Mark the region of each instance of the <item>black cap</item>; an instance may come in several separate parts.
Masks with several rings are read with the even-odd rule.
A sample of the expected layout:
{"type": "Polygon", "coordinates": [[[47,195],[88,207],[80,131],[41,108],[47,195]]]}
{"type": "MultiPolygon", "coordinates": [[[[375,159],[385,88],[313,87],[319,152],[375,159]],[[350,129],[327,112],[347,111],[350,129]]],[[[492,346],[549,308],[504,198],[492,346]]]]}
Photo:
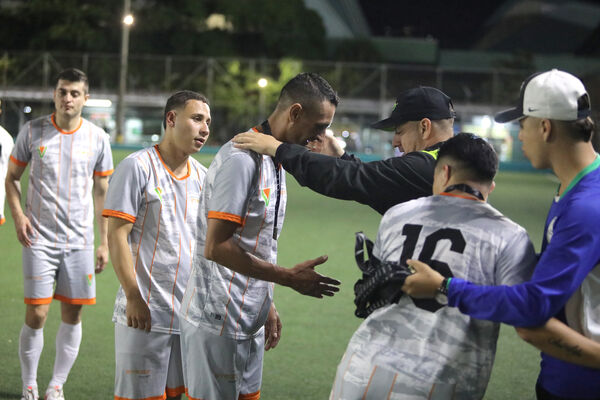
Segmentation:
{"type": "Polygon", "coordinates": [[[428,118],[432,120],[438,120],[452,118],[456,117],[451,100],[444,92],[432,87],[421,86],[402,92],[397,98],[396,103],[390,117],[371,124],[371,127],[383,130],[394,130],[396,126],[409,121],[418,121],[424,118],[428,118]]]}

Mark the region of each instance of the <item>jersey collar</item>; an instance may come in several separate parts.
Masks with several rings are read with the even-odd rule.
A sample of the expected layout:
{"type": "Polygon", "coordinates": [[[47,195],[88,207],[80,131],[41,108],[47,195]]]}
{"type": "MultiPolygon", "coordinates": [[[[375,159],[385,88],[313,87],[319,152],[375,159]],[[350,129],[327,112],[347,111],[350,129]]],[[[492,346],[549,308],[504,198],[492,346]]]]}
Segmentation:
{"type": "Polygon", "coordinates": [[[580,171],[570,183],[564,192],[559,196],[557,193],[556,200],[557,202],[564,197],[576,184],[588,174],[592,172],[600,167],[600,155],[596,154],[595,160],[589,165],[580,171]]]}

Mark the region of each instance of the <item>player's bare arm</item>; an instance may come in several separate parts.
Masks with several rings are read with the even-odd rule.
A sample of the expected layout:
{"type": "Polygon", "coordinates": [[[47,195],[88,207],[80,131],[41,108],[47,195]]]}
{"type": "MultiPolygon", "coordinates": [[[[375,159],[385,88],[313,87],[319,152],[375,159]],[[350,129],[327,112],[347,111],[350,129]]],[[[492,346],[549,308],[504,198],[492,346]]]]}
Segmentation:
{"type": "Polygon", "coordinates": [[[96,251],[96,263],[95,272],[98,273],[102,272],[108,262],[108,251],[107,228],[108,221],[102,216],[102,212],[104,209],[104,204],[108,187],[108,176],[94,176],[93,195],[96,221],[100,237],[100,244],[96,251]]]}
{"type": "Polygon", "coordinates": [[[556,318],[551,318],[544,326],[533,328],[515,328],[521,338],[546,354],[564,361],[592,368],[600,368],[600,343],[586,337],[571,328],[556,318]]]}
{"type": "Polygon", "coordinates": [[[115,217],[108,217],[108,245],[110,252],[113,266],[118,279],[123,289],[127,299],[126,313],[128,326],[143,330],[150,331],[151,327],[151,315],[147,304],[142,297],[137,284],[131,253],[128,242],[128,238],[133,226],[131,222],[115,217]]]}
{"type": "Polygon", "coordinates": [[[327,256],[321,256],[315,259],[305,261],[289,269],[281,267],[260,259],[243,250],[233,239],[233,234],[239,225],[231,221],[209,218],[207,225],[206,241],[204,257],[227,267],[232,270],[254,278],[272,282],[289,287],[304,295],[320,298],[324,296],[332,296],[339,290],[338,286],[341,282],[317,273],[314,268],[327,260],[327,256]]]}
{"type": "Polygon", "coordinates": [[[283,143],[271,136],[259,132],[249,131],[248,132],[240,133],[233,138],[233,142],[235,143],[235,147],[254,151],[261,154],[269,155],[273,157],[276,155],[277,148],[283,143]]]}
{"type": "Polygon", "coordinates": [[[282,325],[279,315],[277,311],[274,303],[272,303],[267,319],[265,323],[265,351],[275,348],[278,344],[281,337],[282,325]]]}
{"type": "Polygon", "coordinates": [[[402,291],[412,297],[417,298],[434,298],[437,290],[440,286],[444,278],[440,273],[434,270],[426,264],[416,260],[407,260],[407,263],[413,274],[407,277],[402,287],[402,291]]]}
{"type": "Polygon", "coordinates": [[[21,177],[24,172],[26,167],[18,165],[12,162],[9,162],[5,181],[6,199],[10,209],[14,222],[18,240],[24,247],[31,247],[31,237],[33,234],[33,228],[28,218],[24,213],[21,204],[21,190],[20,181],[21,177]]]}

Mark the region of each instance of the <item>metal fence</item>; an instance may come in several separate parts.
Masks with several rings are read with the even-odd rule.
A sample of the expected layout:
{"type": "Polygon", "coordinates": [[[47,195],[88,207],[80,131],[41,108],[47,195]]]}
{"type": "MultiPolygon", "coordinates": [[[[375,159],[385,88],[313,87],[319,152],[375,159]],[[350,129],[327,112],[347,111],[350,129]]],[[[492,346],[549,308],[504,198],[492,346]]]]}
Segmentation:
{"type": "MultiPolygon", "coordinates": [[[[415,65],[373,64],[365,63],[298,61],[302,70],[317,72],[325,77],[338,91],[342,98],[356,98],[380,101],[393,98],[400,91],[418,85],[428,85],[438,87],[449,95],[457,102],[470,103],[503,104],[511,103],[521,82],[528,71],[512,70],[500,68],[491,69],[468,66],[460,69],[415,65]]],[[[167,93],[180,88],[201,88],[217,103],[228,101],[217,97],[214,88],[219,75],[228,73],[230,64],[235,62],[241,71],[268,77],[279,76],[280,60],[267,59],[142,55],[129,55],[128,92],[155,93],[167,93]]],[[[60,70],[69,67],[80,68],[86,72],[95,91],[115,91],[118,86],[119,68],[119,54],[80,53],[4,52],[0,62],[0,74],[2,88],[16,87],[21,88],[52,88],[54,77],[60,70]]]]}

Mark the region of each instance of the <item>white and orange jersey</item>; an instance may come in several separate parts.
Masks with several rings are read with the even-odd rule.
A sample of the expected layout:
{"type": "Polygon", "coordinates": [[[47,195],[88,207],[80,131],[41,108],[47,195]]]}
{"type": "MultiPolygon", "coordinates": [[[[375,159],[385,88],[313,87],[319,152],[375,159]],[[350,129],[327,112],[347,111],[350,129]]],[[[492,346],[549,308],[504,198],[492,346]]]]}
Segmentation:
{"type": "MultiPolygon", "coordinates": [[[[129,243],[139,290],[149,307],[151,314],[151,331],[156,332],[179,333],[179,324],[177,315],[190,273],[193,253],[196,243],[198,204],[207,169],[197,161],[189,157],[186,175],[180,178],[175,176],[162,159],[157,146],[132,153],[120,163],[111,179],[103,213],[104,217],[118,217],[134,224],[129,237],[129,243]]],[[[121,287],[117,295],[113,317],[114,322],[127,326],[126,309],[126,297],[121,287]]]]}
{"type": "Polygon", "coordinates": [[[7,171],[9,159],[11,153],[13,149],[14,143],[12,136],[2,127],[0,125],[0,178],[2,182],[0,185],[0,225],[3,225],[5,222],[5,206],[5,188],[4,181],[7,171]]]}
{"type": "Polygon", "coordinates": [[[94,176],[109,176],[113,170],[113,163],[109,135],[96,125],[82,118],[77,128],[69,133],[56,126],[54,114],[29,121],[19,132],[10,160],[16,164],[24,167],[31,162],[26,207],[26,214],[35,230],[32,239],[32,247],[79,248],[94,248],[94,209],[92,192],[94,176]]]}
{"type": "Polygon", "coordinates": [[[207,220],[211,218],[233,221],[240,224],[232,238],[244,251],[271,263],[277,262],[277,239],[282,228],[286,204],[286,193],[285,174],[280,165],[276,166],[272,158],[249,151],[235,148],[229,141],[219,151],[208,170],[204,189],[201,196],[198,220],[198,244],[194,258],[192,273],[184,297],[180,316],[195,326],[203,326],[216,334],[241,339],[250,338],[257,334],[265,322],[273,298],[273,284],[235,272],[225,266],[204,258],[207,220]]]}

